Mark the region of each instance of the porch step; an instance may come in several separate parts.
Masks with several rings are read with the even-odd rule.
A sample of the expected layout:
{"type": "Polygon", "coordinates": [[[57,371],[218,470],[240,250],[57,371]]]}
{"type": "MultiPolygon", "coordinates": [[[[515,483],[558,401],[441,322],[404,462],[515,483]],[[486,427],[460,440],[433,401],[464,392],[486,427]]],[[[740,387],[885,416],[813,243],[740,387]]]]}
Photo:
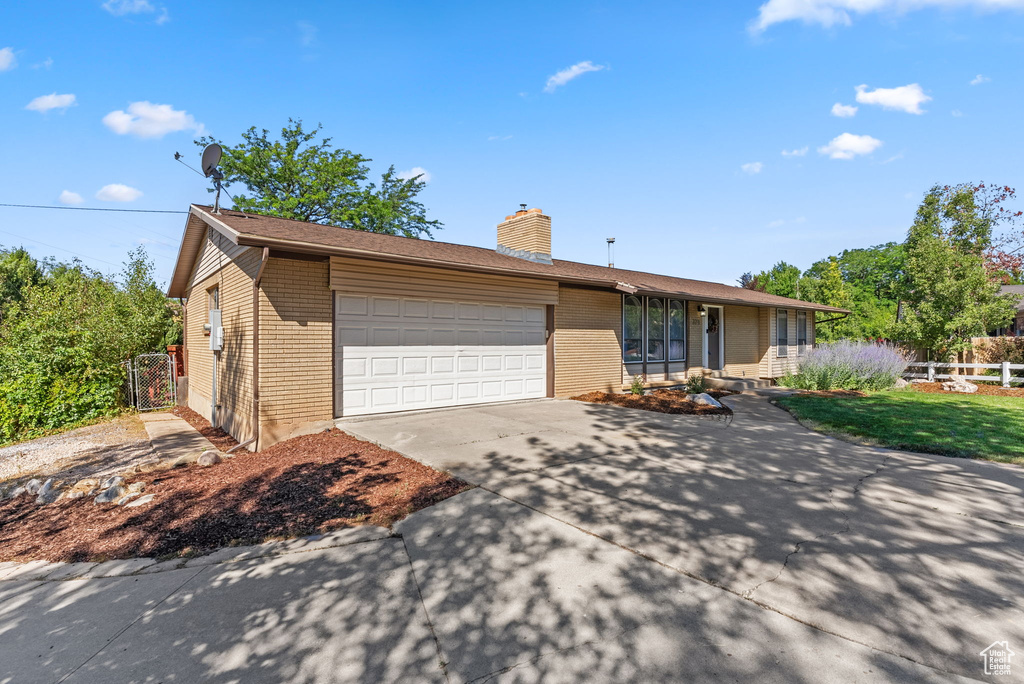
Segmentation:
{"type": "Polygon", "coordinates": [[[771,380],[747,377],[733,377],[718,375],[710,375],[705,377],[705,381],[706,385],[712,388],[741,392],[772,387],[773,385],[771,380]]]}

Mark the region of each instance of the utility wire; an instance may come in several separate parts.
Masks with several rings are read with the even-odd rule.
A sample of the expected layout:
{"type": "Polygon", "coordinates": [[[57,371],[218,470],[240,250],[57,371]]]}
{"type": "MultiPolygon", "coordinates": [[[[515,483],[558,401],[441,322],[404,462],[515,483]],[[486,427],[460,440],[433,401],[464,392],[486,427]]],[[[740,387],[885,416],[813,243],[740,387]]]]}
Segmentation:
{"type": "Polygon", "coordinates": [[[147,213],[170,214],[188,214],[188,211],[174,210],[156,210],[134,209],[102,208],[79,207],[63,206],[41,205],[26,205],[20,204],[0,203],[0,207],[26,208],[43,209],[72,210],[95,211],[117,212],[128,213],[147,213]]]}

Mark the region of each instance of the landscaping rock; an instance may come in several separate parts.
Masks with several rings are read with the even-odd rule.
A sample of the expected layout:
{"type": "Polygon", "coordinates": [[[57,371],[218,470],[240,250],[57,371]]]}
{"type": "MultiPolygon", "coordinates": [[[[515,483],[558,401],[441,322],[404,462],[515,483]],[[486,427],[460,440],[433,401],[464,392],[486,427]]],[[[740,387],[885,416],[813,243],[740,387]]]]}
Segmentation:
{"type": "Polygon", "coordinates": [[[81,498],[95,495],[99,490],[99,480],[95,478],[85,478],[76,482],[70,489],[65,492],[64,497],[71,500],[75,500],[81,498]]]}
{"type": "Polygon", "coordinates": [[[941,383],[943,390],[951,392],[968,393],[976,393],[978,390],[978,386],[963,379],[955,379],[941,383]]]}
{"type": "Polygon", "coordinates": [[[61,493],[59,487],[59,486],[53,478],[48,478],[40,489],[35,502],[39,505],[52,503],[58,499],[61,493]]]}
{"type": "Polygon", "coordinates": [[[188,455],[181,456],[173,460],[170,464],[170,468],[177,468],[186,466],[197,462],[200,456],[196,454],[190,454],[188,455]]]}
{"type": "Polygon", "coordinates": [[[910,384],[919,384],[931,382],[929,380],[921,378],[915,378],[910,381],[910,384]]]}
{"type": "Polygon", "coordinates": [[[222,458],[219,452],[210,450],[206,450],[200,455],[197,462],[201,466],[211,466],[222,462],[222,458]]]}
{"type": "Polygon", "coordinates": [[[132,508],[141,506],[149,503],[154,500],[155,496],[154,494],[147,494],[124,504],[126,508],[132,508]]]}
{"type": "Polygon", "coordinates": [[[892,389],[903,389],[909,386],[909,382],[902,378],[898,378],[894,384],[892,389]]]}
{"type": "Polygon", "coordinates": [[[119,484],[115,484],[104,490],[94,499],[94,504],[109,503],[115,502],[126,493],[126,489],[119,484]]]}
{"type": "Polygon", "coordinates": [[[38,479],[31,479],[25,484],[25,488],[28,493],[34,496],[38,494],[43,485],[42,481],[38,479]]]}
{"type": "Polygon", "coordinates": [[[111,476],[103,481],[100,485],[100,488],[105,490],[117,485],[121,485],[126,479],[122,476],[111,476]]]}
{"type": "Polygon", "coordinates": [[[9,499],[13,499],[18,497],[29,492],[25,486],[18,486],[11,490],[8,496],[9,499]]]}
{"type": "Polygon", "coordinates": [[[148,473],[160,469],[161,465],[161,459],[154,457],[152,458],[146,459],[136,464],[133,470],[137,473],[148,473]]]}
{"type": "Polygon", "coordinates": [[[712,406],[718,408],[722,408],[722,404],[707,393],[701,393],[697,394],[688,394],[687,399],[692,402],[701,405],[712,406]]]}
{"type": "Polygon", "coordinates": [[[140,492],[126,492],[125,494],[117,498],[113,503],[117,506],[122,506],[126,504],[133,499],[140,496],[140,492]]]}
{"type": "Polygon", "coordinates": [[[146,488],[146,483],[142,482],[134,482],[127,486],[127,493],[137,493],[141,494],[146,488]]]}

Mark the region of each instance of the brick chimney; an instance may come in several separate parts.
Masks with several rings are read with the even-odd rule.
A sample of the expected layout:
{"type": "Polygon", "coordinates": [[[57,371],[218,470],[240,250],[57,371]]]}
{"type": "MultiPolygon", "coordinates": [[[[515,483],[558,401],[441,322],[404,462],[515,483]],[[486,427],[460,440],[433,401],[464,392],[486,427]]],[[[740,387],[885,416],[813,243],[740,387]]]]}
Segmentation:
{"type": "Polygon", "coordinates": [[[510,215],[506,216],[504,221],[497,226],[497,251],[503,254],[541,263],[551,263],[551,218],[543,214],[540,208],[526,209],[524,204],[521,209],[510,215]]]}

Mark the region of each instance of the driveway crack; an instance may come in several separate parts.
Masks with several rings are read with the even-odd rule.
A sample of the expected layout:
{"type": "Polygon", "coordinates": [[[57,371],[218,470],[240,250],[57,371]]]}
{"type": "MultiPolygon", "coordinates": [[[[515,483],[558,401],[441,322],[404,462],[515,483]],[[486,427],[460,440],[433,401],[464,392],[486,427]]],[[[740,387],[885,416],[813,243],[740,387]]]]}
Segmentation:
{"type": "MultiPolygon", "coordinates": [[[[835,488],[829,488],[829,505],[843,516],[844,522],[840,529],[828,532],[824,532],[811,538],[798,541],[791,552],[787,554],[777,573],[772,577],[759,583],[741,595],[745,598],[751,599],[754,593],[762,587],[772,583],[779,579],[786,570],[791,559],[802,550],[803,546],[825,538],[837,536],[849,532],[851,525],[851,519],[848,513],[835,504],[835,488]]],[[[887,465],[892,456],[887,454],[880,465],[873,471],[859,478],[852,491],[853,501],[859,496],[862,487],[866,481],[880,473],[887,465]]]]}

